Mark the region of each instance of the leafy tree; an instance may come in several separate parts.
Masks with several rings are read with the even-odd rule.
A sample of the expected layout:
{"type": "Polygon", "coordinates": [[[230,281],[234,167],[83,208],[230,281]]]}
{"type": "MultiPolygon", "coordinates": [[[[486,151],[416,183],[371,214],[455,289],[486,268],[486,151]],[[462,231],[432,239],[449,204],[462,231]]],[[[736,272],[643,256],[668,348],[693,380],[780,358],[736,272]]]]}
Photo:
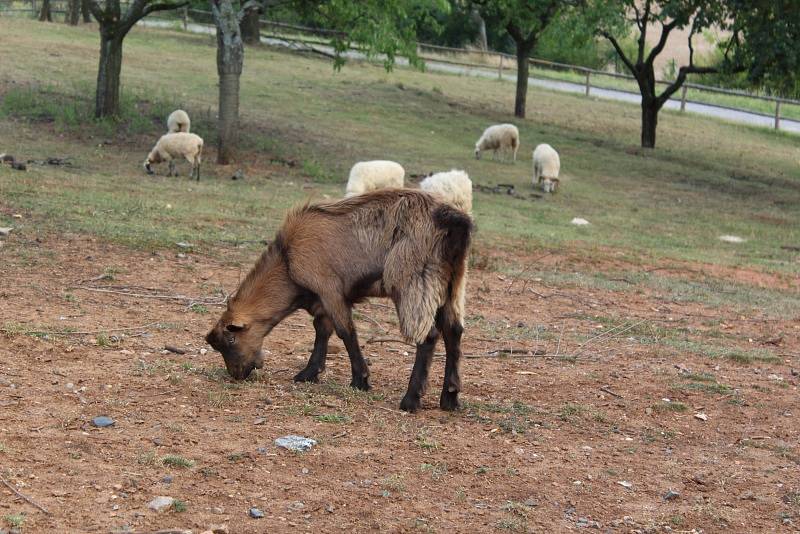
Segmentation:
{"type": "MultiPolygon", "coordinates": [[[[719,72],[723,65],[700,65],[696,63],[692,40],[705,29],[715,27],[726,29],[736,14],[731,12],[725,0],[596,0],[589,5],[589,16],[596,20],[599,33],[609,41],[627,69],[636,79],[641,95],[641,147],[655,148],[658,113],[671,96],[684,84],[688,75],[719,72]],[[668,83],[660,93],[656,79],[654,65],[656,59],[663,51],[669,37],[674,30],[688,28],[689,63],[679,67],[674,80],[668,83]],[[635,54],[625,50],[620,39],[628,34],[631,24],[636,38],[635,54]],[[660,32],[657,43],[649,50],[646,40],[648,32],[654,30],[660,32]],[[619,24],[618,15],[624,16],[629,24],[619,24]]],[[[724,43],[726,64],[733,65],[730,60],[730,52],[738,42],[733,36],[724,43]]],[[[741,66],[730,66],[731,70],[741,70],[741,66]]]]}
{"type": "Polygon", "coordinates": [[[548,25],[564,13],[564,11],[574,7],[574,3],[568,0],[540,0],[536,1],[522,0],[472,0],[488,26],[504,29],[514,42],[517,64],[517,80],[514,115],[524,119],[526,112],[526,104],[529,70],[529,59],[543,32],[547,29],[548,25]]]}
{"type": "Polygon", "coordinates": [[[730,60],[724,65],[726,72],[739,70],[745,65],[746,79],[750,86],[788,97],[800,97],[800,16],[800,3],[796,0],[728,0],[729,11],[736,16],[731,25],[732,39],[736,46],[730,60]]]}
{"type": "MultiPolygon", "coordinates": [[[[407,56],[411,64],[420,66],[416,44],[416,30],[420,20],[426,20],[435,9],[447,9],[446,0],[364,0],[357,2],[345,0],[284,0],[281,9],[290,9],[313,24],[338,31],[329,34],[331,44],[335,51],[334,67],[339,70],[345,62],[343,54],[355,42],[364,50],[369,58],[383,56],[385,68],[391,69],[398,55],[407,56]]],[[[217,68],[219,76],[218,163],[227,164],[232,160],[238,139],[239,123],[239,84],[244,62],[244,46],[241,33],[241,24],[248,10],[258,5],[254,0],[239,3],[234,0],[210,0],[212,12],[217,29],[217,68]]]]}
{"type": "Polygon", "coordinates": [[[88,0],[91,13],[98,22],[101,39],[101,47],[96,89],[95,108],[95,114],[96,118],[119,115],[120,78],[122,63],[122,46],[124,38],[135,24],[144,17],[153,12],[174,9],[186,5],[187,1],[180,1],[132,0],[126,11],[122,12],[120,0],[103,0],[103,8],[97,0],[88,0]]]}

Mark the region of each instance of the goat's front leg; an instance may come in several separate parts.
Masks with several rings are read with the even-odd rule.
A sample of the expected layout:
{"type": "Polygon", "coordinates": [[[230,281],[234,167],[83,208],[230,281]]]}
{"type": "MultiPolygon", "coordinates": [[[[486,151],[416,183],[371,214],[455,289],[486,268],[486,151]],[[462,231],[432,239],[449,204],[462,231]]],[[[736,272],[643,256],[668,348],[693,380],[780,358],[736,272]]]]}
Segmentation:
{"type": "Polygon", "coordinates": [[[427,387],[427,381],[430,368],[433,359],[435,347],[439,337],[439,333],[434,326],[431,330],[423,343],[417,344],[415,362],[412,371],[407,392],[401,402],[400,409],[409,412],[416,412],[421,406],[421,398],[427,387]]]}
{"type": "Polygon", "coordinates": [[[463,328],[459,320],[455,318],[454,313],[446,313],[440,314],[438,324],[442,331],[446,353],[446,358],[444,378],[440,400],[441,409],[449,411],[455,410],[462,407],[458,396],[461,390],[460,361],[462,355],[461,348],[461,340],[463,328]]]}
{"type": "Polygon", "coordinates": [[[294,377],[294,382],[318,382],[320,373],[324,371],[329,339],[333,331],[333,325],[330,319],[325,315],[322,313],[315,315],[313,322],[316,334],[314,345],[310,358],[306,367],[294,377]]]}
{"type": "Polygon", "coordinates": [[[356,332],[352,317],[352,310],[350,305],[340,298],[323,298],[322,303],[327,314],[330,318],[337,335],[342,339],[350,359],[352,376],[351,387],[365,391],[370,389],[368,380],[369,376],[369,369],[360,349],[356,332]]]}

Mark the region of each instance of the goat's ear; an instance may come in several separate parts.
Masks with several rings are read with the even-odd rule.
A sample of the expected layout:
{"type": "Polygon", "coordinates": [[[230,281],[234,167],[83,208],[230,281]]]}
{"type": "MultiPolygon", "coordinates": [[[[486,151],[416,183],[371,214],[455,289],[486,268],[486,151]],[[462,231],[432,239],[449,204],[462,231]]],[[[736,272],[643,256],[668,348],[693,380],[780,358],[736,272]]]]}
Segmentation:
{"type": "Polygon", "coordinates": [[[246,325],[242,323],[232,323],[228,325],[227,324],[226,329],[230,332],[239,332],[245,329],[246,325]]]}

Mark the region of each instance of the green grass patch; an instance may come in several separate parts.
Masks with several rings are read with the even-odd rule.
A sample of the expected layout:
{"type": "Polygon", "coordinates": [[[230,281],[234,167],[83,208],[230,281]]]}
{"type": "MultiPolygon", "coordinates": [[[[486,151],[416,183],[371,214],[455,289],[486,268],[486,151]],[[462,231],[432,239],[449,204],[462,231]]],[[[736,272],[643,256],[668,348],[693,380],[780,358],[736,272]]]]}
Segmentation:
{"type": "Polygon", "coordinates": [[[683,403],[674,401],[668,402],[663,401],[652,406],[654,411],[661,412],[673,412],[682,413],[688,411],[688,406],[683,403]]]}
{"type": "Polygon", "coordinates": [[[167,466],[181,468],[190,468],[194,466],[195,462],[184,457],[179,455],[166,455],[161,459],[161,463],[167,466]]]}
{"type": "Polygon", "coordinates": [[[182,500],[178,499],[174,499],[171,506],[172,510],[178,513],[181,513],[187,511],[188,507],[186,502],[182,500]]]}
{"type": "Polygon", "coordinates": [[[25,520],[25,515],[21,513],[17,513],[15,514],[8,514],[3,516],[3,520],[12,528],[21,528],[25,520]]]}
{"type": "Polygon", "coordinates": [[[348,423],[352,420],[349,416],[340,414],[322,414],[315,417],[316,420],[323,423],[338,424],[343,424],[348,423]]]}

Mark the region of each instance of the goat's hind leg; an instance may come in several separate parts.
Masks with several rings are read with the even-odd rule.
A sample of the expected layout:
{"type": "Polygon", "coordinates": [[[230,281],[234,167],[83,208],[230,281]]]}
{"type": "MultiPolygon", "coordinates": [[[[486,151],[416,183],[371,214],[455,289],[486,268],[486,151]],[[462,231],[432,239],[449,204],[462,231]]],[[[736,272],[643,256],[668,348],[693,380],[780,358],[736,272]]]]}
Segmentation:
{"type": "Polygon", "coordinates": [[[294,377],[294,382],[318,382],[320,373],[324,371],[329,339],[333,331],[333,325],[330,319],[325,314],[321,313],[314,316],[313,322],[316,334],[313,349],[306,367],[294,377]]]}
{"type": "Polygon", "coordinates": [[[400,405],[400,409],[409,412],[416,412],[421,406],[421,399],[427,387],[428,376],[434,353],[435,347],[439,337],[439,333],[435,327],[433,327],[423,343],[416,345],[416,356],[409,383],[408,389],[400,405]]]}
{"type": "Polygon", "coordinates": [[[461,405],[458,395],[461,390],[460,361],[462,355],[461,348],[461,339],[463,331],[463,327],[453,312],[446,307],[437,315],[437,325],[441,331],[445,346],[446,358],[444,378],[440,402],[441,409],[448,411],[457,410],[461,405]]]}

